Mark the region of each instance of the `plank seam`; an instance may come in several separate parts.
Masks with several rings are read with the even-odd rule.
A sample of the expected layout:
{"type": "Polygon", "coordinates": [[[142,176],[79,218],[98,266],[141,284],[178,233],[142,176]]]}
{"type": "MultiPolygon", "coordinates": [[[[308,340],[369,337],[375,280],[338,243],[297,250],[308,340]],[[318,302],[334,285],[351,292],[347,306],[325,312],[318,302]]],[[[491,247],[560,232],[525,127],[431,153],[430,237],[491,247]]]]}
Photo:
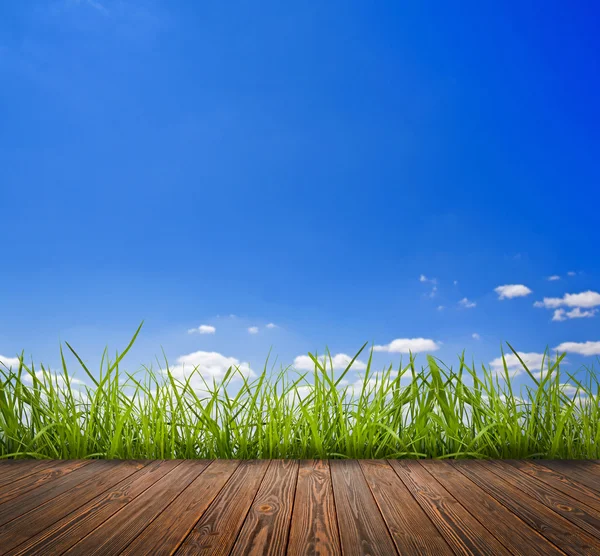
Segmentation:
{"type": "Polygon", "coordinates": [[[249,513],[256,499],[257,495],[272,464],[273,460],[269,460],[269,463],[266,468],[250,504],[249,505],[239,528],[235,535],[235,539],[231,545],[231,552],[235,547],[239,538],[239,536],[243,528],[249,513]]]}
{"type": "MultiPolygon", "coordinates": [[[[516,513],[508,506],[501,500],[491,493],[489,493],[483,489],[481,489],[503,506],[510,512],[517,517],[523,521],[525,520],[519,516],[521,515],[516,513]]],[[[541,536],[554,546],[560,551],[566,554],[562,547],[558,545],[551,539],[542,534],[534,528],[525,522],[525,524],[529,527],[536,533],[541,536]]],[[[455,466],[453,463],[453,467],[463,474],[467,479],[477,486],[478,486],[469,476],[462,472],[459,466],[455,466]]],[[[521,504],[516,500],[517,505],[521,506],[521,504]]],[[[560,518],[563,517],[558,514],[560,518]]],[[[499,479],[502,480],[502,478],[499,479]]]]}
{"type": "MultiPolygon", "coordinates": [[[[190,528],[188,532],[180,541],[176,547],[172,552],[172,554],[176,554],[187,539],[203,516],[209,511],[221,492],[225,489],[234,476],[236,471],[239,467],[239,464],[227,480],[215,495],[211,502],[190,528]]],[[[243,460],[240,460],[240,464],[243,460]]]]}
{"type": "Polygon", "coordinates": [[[286,554],[289,547],[290,536],[293,517],[293,513],[295,505],[295,501],[297,492],[299,475],[300,461],[298,460],[294,460],[296,464],[296,471],[294,487],[294,492],[291,501],[291,509],[290,516],[287,528],[287,534],[285,548],[286,554]]]}
{"type": "Polygon", "coordinates": [[[391,463],[389,459],[385,459],[386,462],[395,474],[398,479],[403,486],[408,492],[425,516],[434,527],[439,532],[441,537],[448,546],[451,551],[454,551],[452,547],[449,543],[444,534],[435,523],[428,513],[419,502],[415,495],[413,493],[411,489],[404,483],[394,467],[391,463]]]}
{"type": "MultiPolygon", "coordinates": [[[[526,528],[530,530],[542,539],[547,540],[547,539],[534,529],[510,509],[503,504],[493,496],[471,480],[469,477],[466,477],[474,487],[482,492],[486,496],[499,503],[503,507],[512,515],[519,519],[526,528]]],[[[478,522],[509,552],[512,552],[494,532],[490,528],[487,524],[482,521],[474,514],[459,500],[453,496],[453,497],[465,510],[469,515],[478,522]]],[[[420,466],[439,484],[450,494],[451,494],[437,478],[430,473],[423,465],[420,466]]],[[[560,547],[557,547],[558,550],[564,553],[560,547]]],[[[457,469],[454,465],[453,469],[457,469]]],[[[555,546],[552,542],[548,540],[552,544],[555,546]]]]}
{"type": "MultiPolygon", "coordinates": [[[[105,493],[110,489],[115,487],[123,481],[129,479],[134,475],[149,465],[150,461],[148,460],[141,468],[133,471],[116,484],[94,493],[92,500],[105,493]]],[[[78,510],[90,501],[84,502],[81,505],[74,508],[68,513],[59,517],[33,536],[34,537],[41,535],[48,529],[55,525],[59,521],[67,517],[72,513],[78,510]]],[[[19,519],[26,516],[30,513],[35,511],[53,502],[54,498],[35,508],[34,508],[14,519],[19,519]]],[[[18,551],[20,546],[30,541],[32,537],[26,539],[10,550],[13,552],[18,551]]],[[[73,489],[70,489],[61,494],[65,494],[71,491],[73,489]]],[[[76,488],[76,484],[71,488],[76,488]]]]}
{"type": "MultiPolygon", "coordinates": [[[[213,464],[215,460],[211,460],[209,464],[165,507],[152,519],[139,531],[137,535],[132,538],[126,545],[122,547],[121,552],[124,552],[137,538],[139,536],[160,516],[187,490],[192,483],[196,480],[213,464]]],[[[181,543],[179,543],[176,548],[172,552],[174,553],[179,547],[181,543]]],[[[177,466],[171,471],[174,471],[178,466],[177,466]]],[[[170,472],[164,475],[168,476],[170,472]]],[[[159,479],[160,481],[164,476],[159,479]]],[[[198,520],[202,517],[200,516],[198,520]]]]}
{"type": "MultiPolygon", "coordinates": [[[[553,506],[546,502],[544,496],[542,499],[537,501],[561,518],[566,520],[579,530],[584,531],[588,534],[600,540],[600,535],[598,532],[594,533],[581,526],[575,522],[568,516],[560,514],[553,506]]],[[[583,509],[587,508],[588,506],[580,502],[576,499],[568,495],[563,493],[552,487],[540,481],[537,481],[547,488],[554,492],[559,498],[564,497],[570,506],[577,507],[582,504],[584,507],[583,509]]],[[[500,473],[495,470],[495,466],[490,466],[489,468],[497,477],[515,488],[520,488],[509,478],[503,477],[500,473]]],[[[522,475],[526,479],[528,479],[528,475],[514,466],[510,467],[517,472],[518,475],[522,475]]],[[[592,508],[590,508],[591,511],[598,512],[592,508]]]]}
{"type": "MultiPolygon", "coordinates": [[[[156,481],[152,483],[126,504],[122,507],[116,512],[107,517],[107,519],[99,524],[92,530],[81,538],[67,550],[72,550],[85,539],[92,534],[107,521],[117,515],[122,511],[132,502],[142,495],[150,488],[159,482],[178,468],[183,462],[183,460],[180,462],[156,481]]],[[[160,460],[163,461],[170,461],[168,460],[160,460]]]]}
{"type": "MultiPolygon", "coordinates": [[[[388,525],[384,515],[370,486],[366,476],[362,465],[359,459],[359,469],[361,470],[361,474],[367,486],[369,492],[379,512],[391,540],[397,553],[400,554],[392,533],[388,525]]],[[[387,460],[385,460],[388,465],[387,460]]]]}
{"type": "Polygon", "coordinates": [[[333,478],[331,470],[330,460],[327,460],[327,466],[329,477],[329,481],[331,493],[335,515],[337,534],[340,551],[342,554],[343,552],[340,523],[338,515],[339,513],[337,508],[338,504],[336,497],[335,490],[333,487],[333,478]]]}

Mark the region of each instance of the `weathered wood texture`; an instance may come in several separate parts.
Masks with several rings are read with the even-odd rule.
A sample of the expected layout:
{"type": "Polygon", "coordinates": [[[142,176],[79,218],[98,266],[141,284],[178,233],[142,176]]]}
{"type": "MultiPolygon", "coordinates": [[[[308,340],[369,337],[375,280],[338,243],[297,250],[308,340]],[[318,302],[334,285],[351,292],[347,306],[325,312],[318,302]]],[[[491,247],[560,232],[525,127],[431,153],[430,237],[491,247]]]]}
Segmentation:
{"type": "Polygon", "coordinates": [[[443,556],[453,554],[600,555],[600,465],[597,461],[583,462],[553,461],[426,461],[392,460],[270,461],[188,460],[184,461],[104,461],[0,462],[0,555],[102,554],[153,555],[189,554],[324,555],[402,554],[443,556]]]}

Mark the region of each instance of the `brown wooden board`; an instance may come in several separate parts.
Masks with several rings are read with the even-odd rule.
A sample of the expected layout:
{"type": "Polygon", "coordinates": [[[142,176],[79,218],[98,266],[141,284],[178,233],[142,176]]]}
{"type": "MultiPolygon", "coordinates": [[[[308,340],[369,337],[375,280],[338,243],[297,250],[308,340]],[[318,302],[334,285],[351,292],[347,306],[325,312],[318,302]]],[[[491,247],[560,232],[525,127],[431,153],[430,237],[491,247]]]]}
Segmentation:
{"type": "Polygon", "coordinates": [[[155,519],[137,537],[121,554],[135,556],[140,555],[159,556],[170,555],[174,553],[230,478],[241,462],[234,460],[216,460],[199,476],[155,519]]]}
{"type": "Polygon", "coordinates": [[[95,497],[100,493],[110,488],[143,467],[144,463],[137,461],[113,461],[94,462],[94,468],[98,471],[93,476],[75,486],[69,490],[30,511],[19,519],[15,519],[5,524],[0,527],[0,555],[4,554],[44,530],[63,517],[95,497]]]}
{"type": "Polygon", "coordinates": [[[307,556],[317,554],[339,556],[341,551],[331,479],[329,462],[321,460],[305,460],[300,462],[288,545],[288,556],[307,556]]]}
{"type": "Polygon", "coordinates": [[[368,486],[358,461],[354,460],[332,460],[330,464],[334,496],[342,551],[344,555],[366,554],[375,555],[388,555],[396,553],[395,546],[381,514],[368,486]]]}
{"type": "Polygon", "coordinates": [[[57,461],[52,465],[39,470],[22,478],[20,478],[0,488],[0,505],[25,494],[28,492],[38,488],[43,485],[64,476],[72,471],[89,463],[89,461],[81,460],[73,460],[69,461],[57,461]]]}
{"type": "Polygon", "coordinates": [[[74,460],[66,463],[61,469],[60,476],[54,477],[49,481],[40,486],[6,502],[0,505],[0,526],[20,516],[69,490],[79,483],[86,480],[96,474],[96,467],[88,461],[80,460],[74,460]]]}
{"type": "Polygon", "coordinates": [[[600,493],[591,489],[562,473],[534,462],[525,460],[511,460],[506,462],[514,466],[522,472],[543,482],[555,489],[576,499],[594,509],[600,512],[600,493]]]}
{"type": "Polygon", "coordinates": [[[192,482],[206,469],[210,462],[203,460],[186,460],[176,467],[177,473],[168,473],[152,485],[145,491],[117,512],[84,538],[68,550],[65,554],[108,555],[119,554],[154,519],[192,482]]]}
{"type": "Polygon", "coordinates": [[[397,460],[269,461],[199,460],[143,462],[98,460],[75,462],[0,462],[0,476],[11,477],[0,489],[7,501],[0,505],[0,556],[72,554],[170,555],[175,554],[239,555],[252,554],[328,555],[397,554],[446,556],[452,554],[600,555],[600,464],[595,461],[469,461],[397,460]]]}
{"type": "Polygon", "coordinates": [[[537,554],[541,556],[560,555],[565,554],[512,513],[508,509],[448,463],[444,461],[422,460],[421,465],[458,501],[507,548],[513,553],[525,556],[537,554]]]}
{"type": "Polygon", "coordinates": [[[575,556],[600,554],[600,543],[591,535],[580,529],[572,523],[556,513],[545,505],[526,495],[518,488],[498,476],[489,469],[489,462],[469,461],[458,460],[450,462],[466,476],[491,495],[538,532],[566,553],[575,556]]]}
{"type": "Polygon", "coordinates": [[[561,460],[539,460],[538,463],[563,474],[600,494],[600,475],[596,468],[595,462],[573,462],[561,460]]]}
{"type": "Polygon", "coordinates": [[[460,553],[489,555],[506,554],[510,552],[478,521],[440,484],[415,460],[390,460],[391,465],[436,526],[443,534],[446,540],[456,552],[460,553]]]}
{"type": "Polygon", "coordinates": [[[27,476],[45,468],[56,464],[56,460],[9,460],[7,461],[0,461],[0,487],[18,480],[24,479],[27,476]]]}
{"type": "Polygon", "coordinates": [[[389,464],[384,460],[360,460],[364,475],[398,550],[402,554],[416,554],[436,556],[441,556],[454,554],[441,534],[389,464]]]}
{"type": "Polygon", "coordinates": [[[120,509],[136,498],[162,477],[177,467],[181,462],[176,460],[164,461],[157,460],[150,463],[140,470],[69,514],[13,550],[8,554],[36,554],[43,556],[54,554],[61,554],[87,535],[92,532],[120,509]]]}
{"type": "Polygon", "coordinates": [[[298,462],[290,460],[273,460],[270,464],[231,552],[232,556],[256,555],[275,556],[284,555],[286,551],[298,471],[298,462]]]}
{"type": "Polygon", "coordinates": [[[525,495],[545,505],[595,537],[600,538],[600,513],[575,499],[559,491],[540,481],[532,481],[529,476],[503,461],[489,461],[488,468],[506,481],[518,488],[525,495]]]}
{"type": "Polygon", "coordinates": [[[262,460],[242,461],[225,486],[179,548],[176,554],[186,554],[193,555],[202,554],[218,556],[228,554],[232,548],[250,507],[259,488],[270,461],[262,460]]]}

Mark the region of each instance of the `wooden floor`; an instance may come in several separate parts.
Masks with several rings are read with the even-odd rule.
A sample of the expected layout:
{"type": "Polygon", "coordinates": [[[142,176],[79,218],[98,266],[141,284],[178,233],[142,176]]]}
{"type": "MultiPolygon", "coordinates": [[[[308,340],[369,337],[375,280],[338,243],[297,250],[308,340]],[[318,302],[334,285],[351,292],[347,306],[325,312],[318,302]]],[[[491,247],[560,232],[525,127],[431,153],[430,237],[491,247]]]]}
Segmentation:
{"type": "Polygon", "coordinates": [[[600,555],[600,462],[521,461],[457,462],[389,460],[303,461],[174,461],[25,461],[0,463],[0,554],[133,554],[258,554],[413,554],[417,555],[476,554],[600,555]]]}

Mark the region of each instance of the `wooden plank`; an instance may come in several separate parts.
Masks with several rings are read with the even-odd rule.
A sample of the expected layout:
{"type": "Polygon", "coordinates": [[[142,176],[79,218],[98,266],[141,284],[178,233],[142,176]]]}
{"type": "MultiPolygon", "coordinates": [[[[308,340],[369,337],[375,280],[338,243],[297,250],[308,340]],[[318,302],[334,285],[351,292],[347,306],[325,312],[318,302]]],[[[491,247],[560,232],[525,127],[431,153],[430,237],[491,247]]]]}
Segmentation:
{"type": "Polygon", "coordinates": [[[0,555],[4,554],[44,530],[63,517],[143,467],[146,463],[133,461],[104,460],[92,462],[95,472],[93,476],[60,495],[30,511],[26,514],[5,524],[0,527],[0,555]]]}
{"type": "Polygon", "coordinates": [[[239,460],[216,460],[198,477],[155,519],[137,537],[121,554],[134,556],[143,555],[155,555],[160,556],[173,554],[183,541],[227,482],[239,465],[239,460]]]}
{"type": "Polygon", "coordinates": [[[454,467],[445,461],[427,460],[421,460],[420,464],[457,500],[513,554],[528,555],[562,555],[565,554],[507,509],[494,498],[481,489],[454,467]]]}
{"type": "Polygon", "coordinates": [[[160,479],[139,496],[117,512],[84,538],[70,548],[65,554],[106,555],[120,554],[151,521],[156,517],[211,463],[205,460],[184,460],[180,465],[160,479]]]}
{"type": "Polygon", "coordinates": [[[388,462],[380,460],[359,460],[361,465],[364,475],[399,553],[404,554],[416,554],[438,556],[450,555],[454,553],[422,508],[415,500],[388,462]]]}
{"type": "Polygon", "coordinates": [[[87,460],[73,460],[66,462],[60,466],[60,476],[56,477],[33,490],[29,490],[23,494],[11,499],[10,503],[3,503],[0,507],[0,525],[3,525],[67,491],[77,484],[87,479],[95,474],[94,466],[87,460]]]}
{"type": "Polygon", "coordinates": [[[415,460],[390,460],[390,464],[442,534],[450,546],[458,553],[490,555],[504,554],[508,553],[507,549],[484,527],[444,488],[415,460]]]}
{"type": "Polygon", "coordinates": [[[272,460],[244,522],[231,553],[232,556],[257,555],[273,556],[286,554],[286,550],[298,473],[298,462],[290,460],[272,460]]]}
{"type": "Polygon", "coordinates": [[[600,478],[600,460],[591,460],[587,459],[585,460],[553,460],[556,461],[560,461],[570,466],[574,466],[600,478]]]}
{"type": "Polygon", "coordinates": [[[329,462],[325,460],[300,461],[288,546],[288,556],[306,556],[318,554],[337,556],[341,555],[341,550],[333,494],[329,462]]]}
{"type": "Polygon", "coordinates": [[[50,554],[61,554],[98,527],[105,521],[151,486],[162,477],[177,467],[182,462],[177,460],[154,461],[108,490],[56,522],[51,526],[20,545],[8,554],[37,554],[41,556],[46,556],[50,554]]]}
{"type": "Polygon", "coordinates": [[[4,460],[0,462],[0,487],[24,478],[45,468],[49,467],[56,463],[54,460],[4,460]]]}
{"type": "Polygon", "coordinates": [[[330,464],[332,480],[342,551],[344,555],[364,554],[377,555],[390,555],[396,553],[395,546],[381,514],[367,484],[359,463],[355,460],[332,460],[330,464]]]}
{"type": "Polygon", "coordinates": [[[560,492],[540,481],[533,481],[529,476],[503,461],[489,461],[488,468],[506,481],[518,488],[524,495],[545,505],[600,540],[600,512],[588,507],[572,497],[560,492]]]}
{"type": "Polygon", "coordinates": [[[571,479],[580,483],[600,494],[600,477],[596,471],[596,467],[593,462],[575,462],[560,460],[539,460],[537,463],[565,475],[571,479]]]}
{"type": "Polygon", "coordinates": [[[56,461],[49,467],[43,468],[25,477],[16,480],[9,484],[5,484],[0,490],[0,504],[5,503],[26,493],[63,476],[78,468],[90,463],[89,461],[83,460],[72,460],[70,461],[56,461]]]}
{"type": "Polygon", "coordinates": [[[593,490],[561,473],[550,468],[529,460],[511,460],[506,463],[509,463],[524,473],[582,502],[595,510],[600,511],[600,494],[593,490]]]}
{"type": "Polygon", "coordinates": [[[489,469],[489,462],[454,460],[452,464],[476,484],[495,498],[531,527],[566,553],[573,556],[586,555],[598,555],[600,550],[600,543],[593,536],[582,530],[543,504],[532,498],[523,494],[520,489],[503,480],[489,469]]]}
{"type": "Polygon", "coordinates": [[[248,511],[257,492],[269,464],[269,460],[242,461],[228,482],[179,548],[177,554],[188,554],[193,555],[202,554],[218,556],[228,554],[234,543],[248,511]]]}

